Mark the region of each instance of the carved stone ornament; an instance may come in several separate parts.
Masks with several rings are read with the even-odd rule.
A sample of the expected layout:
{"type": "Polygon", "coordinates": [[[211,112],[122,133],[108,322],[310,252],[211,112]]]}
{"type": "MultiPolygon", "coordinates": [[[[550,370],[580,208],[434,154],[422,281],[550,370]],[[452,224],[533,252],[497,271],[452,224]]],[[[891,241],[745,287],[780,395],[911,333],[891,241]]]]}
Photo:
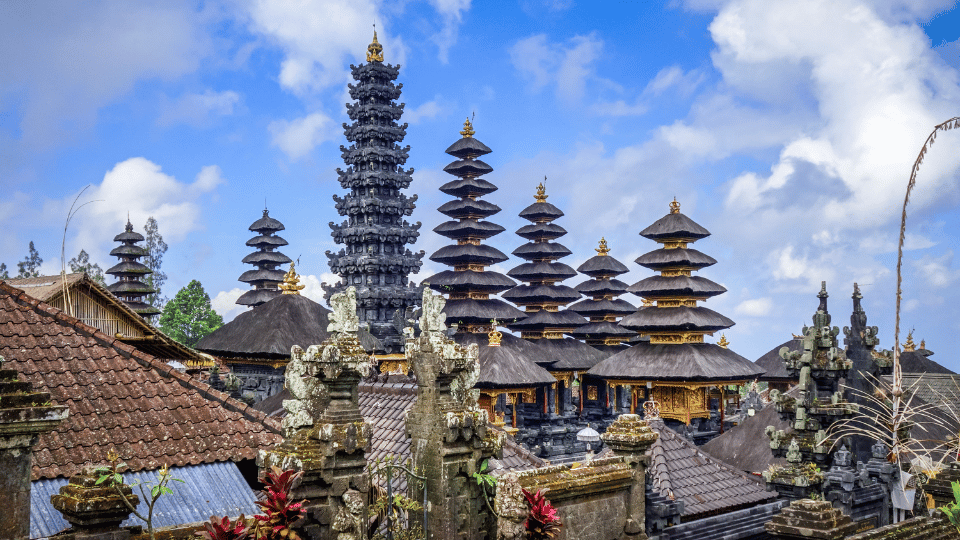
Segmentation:
{"type": "Polygon", "coordinates": [[[494,502],[494,507],[498,516],[497,529],[497,540],[519,540],[525,538],[526,531],[524,523],[530,513],[522,492],[516,473],[508,473],[499,478],[497,484],[497,490],[494,502]]]}
{"type": "Polygon", "coordinates": [[[349,488],[342,496],[342,504],[338,509],[333,521],[331,528],[337,533],[336,540],[361,540],[364,536],[364,529],[362,516],[364,504],[363,496],[357,491],[349,488]]]}
{"type": "Polygon", "coordinates": [[[359,320],[356,309],[357,305],[357,295],[355,287],[351,286],[341,293],[335,294],[330,298],[330,303],[332,310],[328,317],[330,321],[327,328],[328,333],[338,333],[342,332],[355,333],[359,331],[359,320]]]}

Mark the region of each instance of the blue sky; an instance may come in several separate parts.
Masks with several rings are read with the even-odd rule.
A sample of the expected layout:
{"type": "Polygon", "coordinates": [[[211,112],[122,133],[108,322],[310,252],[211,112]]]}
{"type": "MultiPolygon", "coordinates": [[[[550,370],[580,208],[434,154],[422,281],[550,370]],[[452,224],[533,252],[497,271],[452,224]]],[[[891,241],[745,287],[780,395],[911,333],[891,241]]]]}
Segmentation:
{"type": "MultiPolygon", "coordinates": [[[[237,315],[248,230],[265,205],[286,225],[287,255],[299,259],[309,296],[320,298],[319,282],[331,279],[324,251],[335,249],[327,222],[339,221],[330,196],[344,193],[337,182],[350,63],[362,62],[375,20],[387,63],[400,63],[410,159],[419,206],[410,220],[424,223],[417,248],[430,254],[448,242],[431,230],[444,219],[435,209],[448,199],[436,189],[447,180],[445,148],[456,139],[464,117],[475,114],[476,136],[495,151],[486,160],[496,171],[487,177],[501,189],[487,198],[504,209],[491,219],[508,230],[489,242],[508,254],[525,241],[512,233],[522,224],[517,216],[546,174],[549,199],[567,214],[557,222],[570,232],[561,241],[575,253],[564,261],[578,267],[604,235],[616,257],[633,269],[623,280],[631,284],[651,273],[631,261],[657,245],[636,234],[665,213],[674,195],[686,214],[714,233],[694,247],[719,259],[701,274],[726,286],[730,292],[705,304],[739,323],[725,333],[733,349],[752,360],[800,331],[816,308],[820,281],[827,280],[835,326],[849,325],[851,284],[860,282],[870,323],[879,325],[883,348],[892,347],[896,251],[900,206],[913,161],[932,126],[960,113],[960,15],[954,1],[842,0],[805,2],[737,0],[590,2],[567,0],[380,2],[372,0],[225,1],[215,2],[0,2],[0,227],[0,261],[14,269],[34,240],[50,274],[59,272],[59,246],[68,205],[89,184],[82,200],[103,200],[82,209],[67,231],[67,259],[85,248],[104,269],[114,263],[107,255],[129,212],[138,231],[152,214],[170,246],[164,262],[167,297],[194,278],[201,281],[226,319],[237,315]]],[[[937,353],[934,359],[960,372],[960,262],[954,261],[958,245],[960,131],[941,134],[924,164],[910,208],[905,269],[903,325],[937,353]]],[[[427,259],[416,282],[444,269],[427,259]]],[[[503,272],[521,262],[513,258],[497,267],[503,272]]]]}

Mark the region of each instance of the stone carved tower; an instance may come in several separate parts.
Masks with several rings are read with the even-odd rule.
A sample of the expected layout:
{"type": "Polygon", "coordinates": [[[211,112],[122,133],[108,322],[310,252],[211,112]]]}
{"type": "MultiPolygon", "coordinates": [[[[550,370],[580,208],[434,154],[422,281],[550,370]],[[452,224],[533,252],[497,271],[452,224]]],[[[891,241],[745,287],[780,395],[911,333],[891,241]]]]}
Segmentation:
{"type": "Polygon", "coordinates": [[[262,470],[273,466],[304,471],[302,483],[291,492],[292,499],[307,499],[307,517],[295,527],[302,538],[312,540],[335,538],[362,538],[341,535],[350,533],[339,529],[344,524],[366,519],[365,507],[358,510],[357,501],[365,498],[370,488],[366,465],[365,453],[370,449],[372,428],[362,417],[359,407],[357,390],[360,379],[372,372],[369,358],[358,340],[359,321],[356,312],[356,290],[351,287],[331,297],[330,332],[334,335],[318,345],[312,345],[305,351],[298,346],[293,347],[291,360],[286,369],[286,384],[295,399],[283,401],[287,414],[283,421],[284,441],[271,450],[261,450],[257,461],[262,470]]]}
{"type": "Polygon", "coordinates": [[[358,66],[351,65],[352,75],[357,84],[348,84],[350,95],[357,102],[346,106],[352,125],[344,124],[345,137],[353,145],[340,147],[347,170],[337,169],[340,185],[349,191],[344,197],[334,196],[337,211],[347,219],[339,225],[330,222],[334,242],[347,246],[337,253],[327,252],[331,271],[341,277],[341,282],[333,286],[324,286],[327,298],[349,286],[356,287],[360,322],[369,324],[371,333],[380,340],[385,353],[399,353],[403,341],[392,321],[396,311],[404,312],[419,301],[417,290],[408,283],[408,275],[419,271],[423,252],[415,253],[404,247],[417,241],[420,224],[411,225],[401,218],[411,215],[417,198],[401,194],[401,190],[410,186],[413,169],[403,169],[410,148],[398,146],[405,136],[407,124],[397,125],[405,106],[394,102],[400,97],[402,84],[394,84],[400,67],[383,63],[382,47],[375,37],[368,48],[367,62],[358,66]]]}
{"type": "Polygon", "coordinates": [[[503,440],[487,427],[487,412],[477,406],[477,392],[472,388],[479,375],[478,348],[475,343],[463,348],[444,335],[446,315],[442,311],[446,301],[426,288],[423,293],[423,314],[420,320],[421,335],[407,338],[405,352],[408,362],[417,378],[418,390],[417,401],[407,414],[406,430],[411,439],[412,462],[415,470],[427,478],[422,488],[412,487],[411,498],[422,501],[424,488],[431,508],[426,526],[429,540],[479,540],[486,538],[488,528],[492,527],[492,518],[487,513],[479,487],[472,477],[483,458],[499,453],[503,440]]]}

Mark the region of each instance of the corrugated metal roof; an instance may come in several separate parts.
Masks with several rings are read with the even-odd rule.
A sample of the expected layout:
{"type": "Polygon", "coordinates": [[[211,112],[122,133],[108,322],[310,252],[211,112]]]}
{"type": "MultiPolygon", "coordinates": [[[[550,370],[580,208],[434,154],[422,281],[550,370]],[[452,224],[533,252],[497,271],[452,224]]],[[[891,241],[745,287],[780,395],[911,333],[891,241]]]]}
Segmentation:
{"type": "MultiPolygon", "coordinates": [[[[171,482],[173,494],[161,496],[154,509],[154,528],[159,527],[207,521],[210,516],[226,516],[235,517],[242,513],[249,515],[257,512],[255,492],[248,486],[234,462],[220,462],[170,468],[172,476],[181,479],[185,483],[171,482]]],[[[50,497],[58,493],[61,487],[67,484],[68,480],[62,477],[51,479],[41,479],[31,483],[30,539],[45,538],[70,527],[61,514],[50,504],[50,497]]],[[[125,484],[156,481],[157,473],[153,472],[124,473],[125,484]]],[[[122,525],[146,525],[134,515],[122,525]]],[[[137,510],[143,514],[147,512],[146,502],[142,500],[137,510]]],[[[139,495],[137,487],[133,491],[139,495]]]]}

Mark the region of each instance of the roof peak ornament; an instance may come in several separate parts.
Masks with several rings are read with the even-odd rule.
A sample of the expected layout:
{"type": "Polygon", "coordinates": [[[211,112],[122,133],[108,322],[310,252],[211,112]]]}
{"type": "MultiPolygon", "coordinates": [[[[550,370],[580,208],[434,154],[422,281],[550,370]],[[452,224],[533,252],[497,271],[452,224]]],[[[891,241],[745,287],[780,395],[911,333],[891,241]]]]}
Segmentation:
{"type": "Polygon", "coordinates": [[[544,176],[544,181],[537,185],[537,191],[535,196],[536,202],[544,203],[548,197],[546,194],[545,183],[548,177],[544,176]]]}
{"type": "Polygon", "coordinates": [[[464,121],[463,128],[459,133],[465,138],[471,138],[475,133],[472,123],[469,117],[464,121]]]}
{"type": "Polygon", "coordinates": [[[725,336],[725,334],[722,334],[720,339],[717,344],[721,347],[727,349],[730,343],[725,336]]]}
{"type": "Polygon", "coordinates": [[[501,346],[502,333],[497,330],[498,322],[495,318],[491,322],[491,330],[488,334],[488,346],[493,347],[497,347],[501,346]]]}
{"type": "Polygon", "coordinates": [[[599,247],[594,249],[596,250],[599,256],[608,256],[610,251],[606,242],[605,237],[602,237],[599,244],[599,247]]]}
{"type": "Polygon", "coordinates": [[[680,212],[680,203],[676,200],[675,196],[673,200],[670,204],[670,213],[673,214],[679,214],[680,212]]]}
{"type": "Polygon", "coordinates": [[[913,339],[913,329],[908,334],[906,342],[903,346],[903,352],[912,352],[916,350],[916,345],[913,339]]]}
{"type": "Polygon", "coordinates": [[[368,62],[383,62],[383,50],[382,45],[378,42],[376,29],[374,23],[374,32],[372,42],[368,45],[366,58],[368,62]]]}
{"type": "Polygon", "coordinates": [[[300,295],[300,291],[304,289],[305,285],[299,283],[300,279],[298,274],[296,272],[294,262],[291,262],[289,271],[285,274],[283,282],[279,284],[279,288],[284,295],[291,294],[296,295],[300,295]]]}

